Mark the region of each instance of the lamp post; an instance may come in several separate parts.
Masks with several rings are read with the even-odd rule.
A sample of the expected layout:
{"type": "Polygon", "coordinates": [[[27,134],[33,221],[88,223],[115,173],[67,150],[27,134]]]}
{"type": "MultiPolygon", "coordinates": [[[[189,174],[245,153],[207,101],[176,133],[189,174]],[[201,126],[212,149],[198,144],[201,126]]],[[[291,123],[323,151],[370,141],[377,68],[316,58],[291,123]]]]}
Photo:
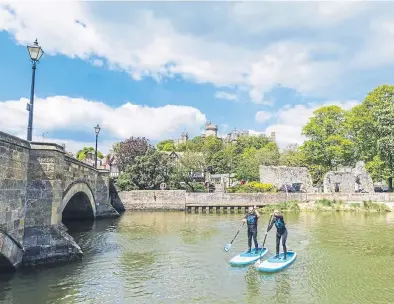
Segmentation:
{"type": "Polygon", "coordinates": [[[42,49],[38,44],[37,39],[36,39],[33,46],[27,46],[27,47],[32,64],[32,81],[31,86],[30,103],[27,104],[27,111],[29,111],[28,129],[27,132],[27,140],[30,141],[32,140],[33,120],[34,98],[35,78],[36,64],[40,59],[43,54],[44,53],[42,49]]]}
{"type": "Polygon", "coordinates": [[[100,131],[100,127],[98,123],[96,127],[94,127],[94,128],[96,136],[96,140],[95,153],[95,167],[97,170],[97,153],[98,137],[100,131]]]}

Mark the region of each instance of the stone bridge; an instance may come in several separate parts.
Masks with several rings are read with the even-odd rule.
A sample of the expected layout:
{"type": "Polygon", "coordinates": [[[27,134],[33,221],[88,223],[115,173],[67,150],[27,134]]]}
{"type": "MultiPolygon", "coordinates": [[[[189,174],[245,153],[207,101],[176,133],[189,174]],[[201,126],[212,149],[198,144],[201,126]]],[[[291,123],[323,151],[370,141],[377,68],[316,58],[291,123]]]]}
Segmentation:
{"type": "Polygon", "coordinates": [[[67,233],[67,229],[63,222],[75,220],[92,220],[119,216],[118,212],[112,207],[109,197],[109,170],[98,170],[67,155],[63,147],[52,143],[29,142],[0,131],[0,268],[9,268],[14,269],[22,265],[26,266],[72,260],[81,257],[83,253],[72,237],[67,233]]]}

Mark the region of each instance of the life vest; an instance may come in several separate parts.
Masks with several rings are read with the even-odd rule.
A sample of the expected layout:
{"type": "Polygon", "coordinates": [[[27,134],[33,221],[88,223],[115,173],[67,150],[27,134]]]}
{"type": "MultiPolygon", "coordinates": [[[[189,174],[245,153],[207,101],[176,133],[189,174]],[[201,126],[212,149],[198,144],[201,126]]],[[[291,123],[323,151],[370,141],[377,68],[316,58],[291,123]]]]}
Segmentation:
{"type": "Polygon", "coordinates": [[[254,214],[249,214],[247,217],[247,223],[248,225],[252,225],[256,224],[257,216],[254,214]]]}
{"type": "Polygon", "coordinates": [[[275,225],[278,230],[283,230],[285,228],[285,224],[282,219],[283,218],[278,217],[276,218],[275,219],[275,225]]]}

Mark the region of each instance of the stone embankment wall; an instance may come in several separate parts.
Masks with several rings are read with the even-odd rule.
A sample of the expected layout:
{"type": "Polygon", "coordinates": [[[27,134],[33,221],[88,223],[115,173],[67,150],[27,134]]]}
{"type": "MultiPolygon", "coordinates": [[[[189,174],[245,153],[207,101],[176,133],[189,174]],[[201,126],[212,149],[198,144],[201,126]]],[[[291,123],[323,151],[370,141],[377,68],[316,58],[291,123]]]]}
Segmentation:
{"type": "Polygon", "coordinates": [[[123,205],[124,210],[185,210],[186,206],[216,206],[231,207],[254,206],[252,205],[261,206],[288,201],[296,201],[302,203],[312,202],[323,199],[334,200],[339,200],[356,203],[370,200],[375,202],[390,203],[394,202],[394,193],[353,193],[349,194],[335,193],[277,193],[273,194],[269,193],[255,193],[249,194],[241,193],[237,194],[221,193],[187,193],[184,191],[174,191],[170,190],[158,191],[149,190],[145,191],[124,191],[118,193],[118,203],[123,205]]]}
{"type": "Polygon", "coordinates": [[[184,210],[185,208],[186,192],[182,190],[167,190],[165,191],[142,190],[138,191],[129,191],[119,192],[118,195],[119,199],[125,210],[184,210]]]}

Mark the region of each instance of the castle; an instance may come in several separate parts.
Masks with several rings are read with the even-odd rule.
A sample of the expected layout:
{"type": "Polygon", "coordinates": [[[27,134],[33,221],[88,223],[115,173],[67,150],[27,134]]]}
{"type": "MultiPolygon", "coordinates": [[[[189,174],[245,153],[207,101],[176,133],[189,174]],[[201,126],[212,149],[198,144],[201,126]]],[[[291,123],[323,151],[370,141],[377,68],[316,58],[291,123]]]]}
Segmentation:
{"type": "MultiPolygon", "coordinates": [[[[228,133],[226,137],[220,139],[227,143],[236,142],[239,137],[244,136],[248,136],[250,135],[249,131],[243,131],[234,129],[232,132],[228,133]]],[[[211,121],[207,121],[205,125],[205,132],[200,136],[203,138],[210,136],[215,136],[213,137],[219,138],[217,134],[218,132],[218,126],[214,124],[211,123],[211,121]]],[[[186,132],[182,132],[180,138],[175,140],[174,139],[174,144],[177,145],[185,143],[189,140],[188,133],[186,132]]],[[[276,138],[275,137],[275,132],[271,132],[270,138],[272,142],[275,142],[276,138]]]]}

